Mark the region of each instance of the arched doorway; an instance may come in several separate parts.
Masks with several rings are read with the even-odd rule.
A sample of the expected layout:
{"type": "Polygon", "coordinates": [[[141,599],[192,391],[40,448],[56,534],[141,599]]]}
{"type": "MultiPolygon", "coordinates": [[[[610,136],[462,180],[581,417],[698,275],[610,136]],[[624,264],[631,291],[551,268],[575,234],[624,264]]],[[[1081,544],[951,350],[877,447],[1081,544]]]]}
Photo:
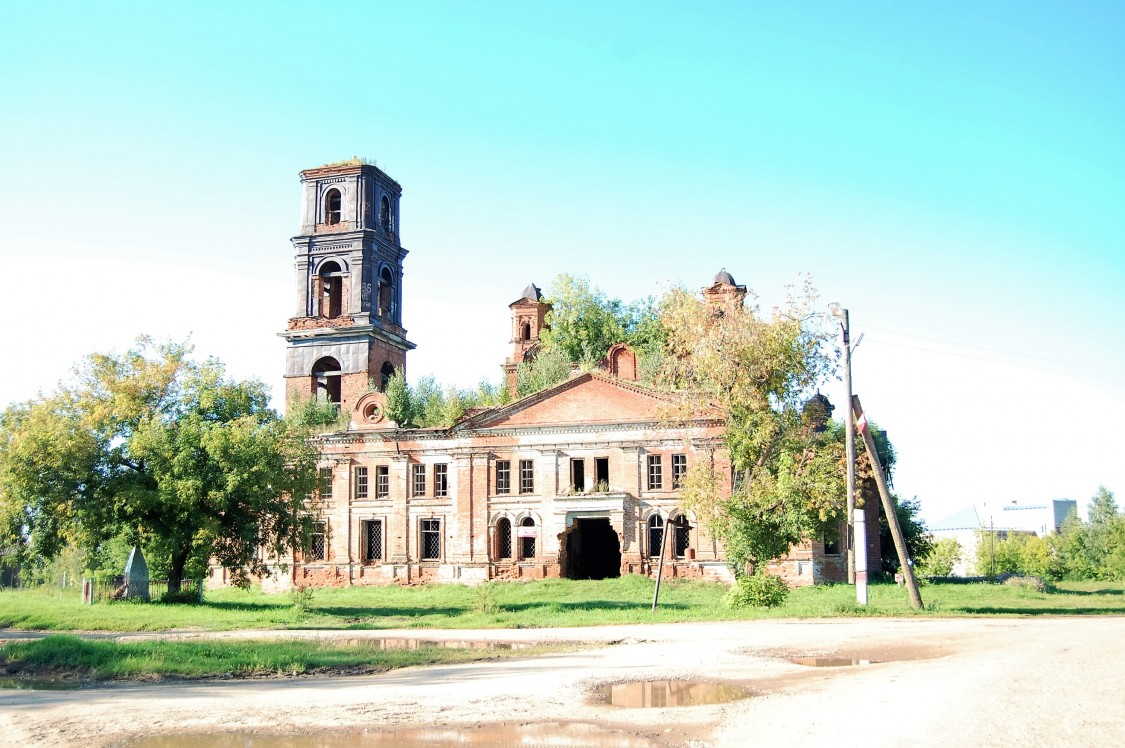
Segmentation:
{"type": "Polygon", "coordinates": [[[573,526],[565,535],[565,554],[563,560],[563,576],[570,579],[596,579],[615,578],[620,576],[621,556],[619,539],[608,518],[576,519],[573,526]]]}

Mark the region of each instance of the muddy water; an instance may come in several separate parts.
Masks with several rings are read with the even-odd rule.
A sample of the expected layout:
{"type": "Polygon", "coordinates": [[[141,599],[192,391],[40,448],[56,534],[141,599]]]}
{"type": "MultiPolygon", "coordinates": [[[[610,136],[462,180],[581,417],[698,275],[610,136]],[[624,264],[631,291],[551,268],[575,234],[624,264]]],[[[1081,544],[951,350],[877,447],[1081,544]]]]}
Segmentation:
{"type": "Polygon", "coordinates": [[[83,686],[79,683],[50,678],[36,677],[19,678],[13,677],[2,677],[0,681],[0,689],[33,690],[74,690],[83,686]]]}
{"type": "Polygon", "coordinates": [[[877,664],[882,661],[869,659],[838,657],[798,657],[789,659],[793,663],[799,665],[813,667],[839,667],[862,666],[877,664]]]}
{"type": "Polygon", "coordinates": [[[277,736],[243,733],[154,736],[123,744],[126,748],[341,748],[355,746],[366,748],[472,748],[485,746],[531,748],[536,746],[578,748],[660,748],[661,744],[646,738],[609,730],[585,723],[548,723],[550,724],[499,725],[476,728],[435,728],[381,732],[372,731],[326,732],[289,736],[277,736]]]}
{"type": "Polygon", "coordinates": [[[702,681],[687,681],[666,680],[662,681],[641,681],[609,685],[596,690],[595,701],[613,706],[639,708],[678,707],[725,703],[755,696],[756,691],[742,684],[702,681]]]}

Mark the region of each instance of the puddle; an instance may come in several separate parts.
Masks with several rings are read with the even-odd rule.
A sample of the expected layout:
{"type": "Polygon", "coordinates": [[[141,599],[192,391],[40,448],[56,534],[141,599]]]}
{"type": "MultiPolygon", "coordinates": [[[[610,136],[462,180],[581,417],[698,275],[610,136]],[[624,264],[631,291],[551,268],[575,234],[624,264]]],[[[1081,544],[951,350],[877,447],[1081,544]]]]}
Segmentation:
{"type": "Polygon", "coordinates": [[[29,678],[2,677],[0,681],[0,689],[31,690],[73,690],[81,688],[83,684],[75,682],[49,678],[29,678]]]}
{"type": "Polygon", "coordinates": [[[376,647],[383,650],[398,649],[406,649],[411,650],[424,648],[491,650],[503,651],[520,650],[540,646],[540,642],[514,642],[471,640],[435,640],[404,638],[388,638],[384,639],[355,639],[354,644],[376,647]]]}
{"type": "Polygon", "coordinates": [[[660,744],[647,738],[608,730],[594,725],[582,723],[556,723],[550,724],[501,725],[476,728],[434,728],[380,732],[370,730],[284,736],[241,733],[154,736],[123,744],[129,748],[343,748],[348,745],[366,748],[470,748],[474,746],[533,746],[577,748],[660,748],[660,744]]]}
{"type": "Polygon", "coordinates": [[[745,685],[709,681],[666,680],[662,681],[642,681],[608,685],[595,691],[595,702],[621,707],[644,708],[693,706],[724,703],[745,699],[756,695],[756,691],[745,685]]]}
{"type": "Polygon", "coordinates": [[[875,664],[879,664],[881,660],[839,657],[797,657],[790,658],[790,662],[799,665],[811,667],[840,667],[863,666],[875,664]]]}

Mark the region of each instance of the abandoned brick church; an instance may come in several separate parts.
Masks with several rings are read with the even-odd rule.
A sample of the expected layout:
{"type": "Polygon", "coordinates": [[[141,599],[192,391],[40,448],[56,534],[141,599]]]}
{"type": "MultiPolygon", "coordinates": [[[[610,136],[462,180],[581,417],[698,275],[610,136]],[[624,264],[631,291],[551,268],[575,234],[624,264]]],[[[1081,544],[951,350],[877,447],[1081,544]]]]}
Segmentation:
{"type": "MultiPolygon", "coordinates": [[[[450,428],[403,429],[387,419],[382,389],[413,347],[402,326],[404,249],[400,237],[400,185],[373,164],[350,163],[303,170],[301,231],[294,239],[297,306],[284,334],[286,395],[331,400],[351,417],[347,428],[320,436],[323,516],[310,553],[294,555],[265,582],[268,588],[302,585],[412,584],[432,581],[474,583],[495,579],[592,578],[655,573],[665,526],[671,527],[664,572],[665,576],[730,579],[721,545],[680,506],[679,481],[690,463],[705,459],[729,476],[718,413],[672,427],[659,414],[667,396],[637,382],[637,356],[624,344],[607,351],[605,370],[576,374],[565,382],[503,406],[471,412],[450,428]]],[[[549,306],[531,284],[510,304],[512,353],[504,366],[511,385],[516,365],[534,355],[549,306]]],[[[814,540],[803,545],[772,569],[794,585],[843,580],[839,543],[814,540]]],[[[704,292],[708,298],[740,298],[746,291],[724,270],[704,292]]]]}

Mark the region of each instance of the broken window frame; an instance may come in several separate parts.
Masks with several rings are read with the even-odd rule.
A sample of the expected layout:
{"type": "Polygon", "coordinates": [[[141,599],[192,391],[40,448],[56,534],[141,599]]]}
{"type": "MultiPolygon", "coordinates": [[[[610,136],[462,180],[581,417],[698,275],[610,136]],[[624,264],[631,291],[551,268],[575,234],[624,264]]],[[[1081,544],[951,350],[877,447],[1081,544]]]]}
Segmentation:
{"type": "Polygon", "coordinates": [[[677,489],[681,488],[683,479],[687,471],[687,455],[683,454],[672,454],[672,488],[677,489]]]}
{"type": "Polygon", "coordinates": [[[434,497],[444,497],[448,496],[448,463],[434,463],[434,497]]]}
{"type": "Polygon", "coordinates": [[[342,215],[342,194],[340,190],[336,188],[331,188],[325,192],[324,203],[324,223],[328,225],[337,225],[341,223],[342,215]]]}

